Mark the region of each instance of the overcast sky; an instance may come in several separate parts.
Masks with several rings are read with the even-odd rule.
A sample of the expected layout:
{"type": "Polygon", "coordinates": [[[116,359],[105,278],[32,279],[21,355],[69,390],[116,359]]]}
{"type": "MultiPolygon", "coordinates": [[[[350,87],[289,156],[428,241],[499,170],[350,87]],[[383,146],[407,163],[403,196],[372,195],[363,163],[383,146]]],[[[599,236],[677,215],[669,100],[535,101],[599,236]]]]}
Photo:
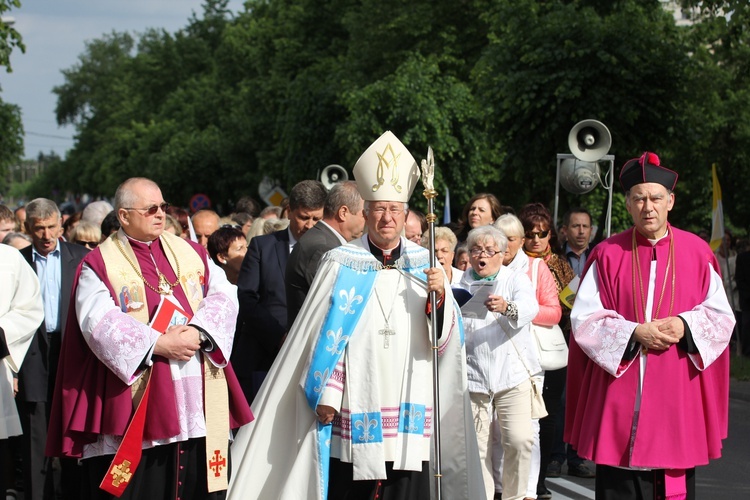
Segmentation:
{"type": "MultiPolygon", "coordinates": [[[[73,66],[84,49],[84,43],[113,31],[141,33],[148,28],[163,28],[170,32],[174,32],[186,26],[192,12],[202,15],[202,0],[22,0],[22,7],[5,14],[15,19],[15,27],[21,34],[26,47],[26,54],[16,50],[11,55],[12,74],[0,69],[1,96],[4,102],[20,105],[25,129],[25,158],[35,158],[40,151],[47,153],[54,151],[62,156],[72,147],[74,130],[70,127],[58,127],[55,120],[56,97],[52,92],[52,88],[63,83],[62,70],[73,66]]],[[[229,9],[235,12],[243,10],[243,0],[230,0],[229,9]]]]}

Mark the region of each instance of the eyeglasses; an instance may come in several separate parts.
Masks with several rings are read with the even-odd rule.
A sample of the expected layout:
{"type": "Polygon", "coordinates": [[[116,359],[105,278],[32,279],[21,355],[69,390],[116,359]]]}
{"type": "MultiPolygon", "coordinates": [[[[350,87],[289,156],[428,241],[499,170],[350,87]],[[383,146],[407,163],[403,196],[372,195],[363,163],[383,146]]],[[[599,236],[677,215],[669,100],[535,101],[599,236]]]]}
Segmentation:
{"type": "Polygon", "coordinates": [[[90,248],[94,248],[98,246],[98,242],[81,240],[75,240],[74,242],[79,245],[84,246],[90,248]]]}
{"type": "Polygon", "coordinates": [[[530,240],[533,239],[538,236],[541,239],[546,238],[549,234],[550,230],[546,230],[542,231],[538,231],[538,232],[533,231],[529,231],[525,233],[525,237],[530,240]]]}
{"type": "Polygon", "coordinates": [[[160,208],[164,213],[170,208],[170,204],[165,202],[158,205],[153,205],[149,207],[145,208],[123,207],[124,209],[129,210],[143,211],[144,216],[155,216],[160,208]]]}
{"type": "Polygon", "coordinates": [[[404,211],[403,207],[392,207],[388,208],[384,207],[377,207],[370,210],[370,214],[371,213],[378,218],[382,217],[387,211],[392,217],[396,217],[402,214],[404,211]]]}
{"type": "Polygon", "coordinates": [[[489,249],[475,248],[471,248],[470,251],[471,256],[475,257],[479,257],[483,253],[489,257],[493,257],[497,254],[502,253],[504,253],[497,250],[489,249]]]}

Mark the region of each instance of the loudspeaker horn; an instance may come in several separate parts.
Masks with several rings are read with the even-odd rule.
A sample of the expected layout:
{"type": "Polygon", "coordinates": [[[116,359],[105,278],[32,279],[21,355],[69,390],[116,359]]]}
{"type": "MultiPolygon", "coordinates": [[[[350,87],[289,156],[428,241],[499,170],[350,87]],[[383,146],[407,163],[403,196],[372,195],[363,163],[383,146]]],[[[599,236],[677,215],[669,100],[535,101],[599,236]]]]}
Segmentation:
{"type": "Polygon", "coordinates": [[[586,162],[594,162],[600,159],[608,153],[612,143],[611,135],[607,127],[602,123],[596,120],[588,119],[577,123],[571,130],[568,137],[569,148],[572,154],[577,158],[586,162]]]}
{"type": "Polygon", "coordinates": [[[349,180],[348,179],[348,173],[342,166],[335,164],[331,164],[323,169],[320,175],[320,180],[329,191],[335,184],[349,180]]]}

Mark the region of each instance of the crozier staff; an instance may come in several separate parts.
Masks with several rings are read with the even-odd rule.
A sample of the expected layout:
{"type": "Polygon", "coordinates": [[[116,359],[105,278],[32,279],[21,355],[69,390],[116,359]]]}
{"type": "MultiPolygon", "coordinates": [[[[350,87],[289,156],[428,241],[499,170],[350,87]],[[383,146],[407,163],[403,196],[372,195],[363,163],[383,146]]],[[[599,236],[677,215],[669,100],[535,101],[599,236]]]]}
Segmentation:
{"type": "Polygon", "coordinates": [[[229,491],[229,499],[331,499],[384,497],[430,499],[430,455],[432,422],[436,417],[432,404],[431,335],[439,336],[440,374],[443,444],[451,450],[450,466],[444,463],[442,488],[448,498],[484,498],[479,477],[478,457],[466,392],[466,371],[458,313],[442,269],[430,268],[427,250],[401,237],[410,195],[419,177],[415,160],[403,144],[387,131],[364,152],[353,169],[358,189],[365,202],[367,235],[326,253],[301,310],[254,403],[258,419],[240,432],[231,452],[236,469],[229,491]],[[428,292],[434,291],[439,298],[437,312],[427,308],[428,292]],[[438,331],[430,332],[428,314],[438,314],[438,331]]]}

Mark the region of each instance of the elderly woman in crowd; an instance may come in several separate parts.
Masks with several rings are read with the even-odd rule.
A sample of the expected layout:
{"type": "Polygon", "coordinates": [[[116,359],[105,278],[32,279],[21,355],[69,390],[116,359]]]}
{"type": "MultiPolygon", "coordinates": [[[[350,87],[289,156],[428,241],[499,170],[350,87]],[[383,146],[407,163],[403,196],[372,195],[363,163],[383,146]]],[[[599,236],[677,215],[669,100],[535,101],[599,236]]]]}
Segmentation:
{"type": "MultiPolygon", "coordinates": [[[[457,241],[455,234],[449,229],[445,227],[435,227],[435,257],[442,266],[451,285],[459,283],[463,272],[452,265],[453,263],[457,241]]],[[[421,245],[426,248],[429,248],[429,232],[425,232],[422,236],[421,241],[421,245]]]]}
{"type": "Polygon", "coordinates": [[[493,498],[494,488],[491,446],[491,421],[494,414],[499,421],[505,460],[502,479],[504,499],[521,499],[525,497],[527,479],[529,475],[533,437],[531,418],[532,387],[530,377],[541,371],[529,327],[530,321],[538,314],[538,306],[530,280],[526,275],[503,266],[508,240],[502,232],[493,226],[481,226],[469,232],[467,240],[472,267],[463,273],[459,286],[473,293],[489,281],[492,290],[478,314],[468,314],[464,305],[468,385],[474,417],[487,498],[493,498]]]}
{"type": "Polygon", "coordinates": [[[99,226],[89,221],[82,219],[73,229],[70,235],[72,239],[71,242],[85,247],[92,251],[101,241],[102,232],[99,226]]]}
{"type": "Polygon", "coordinates": [[[487,193],[479,193],[470,199],[464,207],[456,233],[458,242],[465,242],[469,231],[480,226],[492,224],[502,213],[502,207],[498,199],[493,194],[487,193]]]}
{"type": "Polygon", "coordinates": [[[245,235],[239,228],[225,226],[218,229],[208,237],[207,248],[208,252],[213,261],[225,271],[227,278],[229,282],[236,285],[240,269],[247,250],[245,235]]]}
{"type": "MultiPolygon", "coordinates": [[[[510,269],[526,274],[532,280],[540,310],[531,323],[543,326],[552,326],[558,324],[562,315],[562,311],[554,278],[546,264],[540,259],[526,255],[525,251],[520,251],[524,243],[524,228],[520,220],[512,214],[504,214],[493,225],[504,233],[508,240],[508,247],[502,264],[510,269]],[[534,281],[534,269],[536,265],[536,281],[534,281]]],[[[544,488],[544,475],[541,471],[540,432],[540,419],[532,419],[532,426],[534,433],[534,444],[532,448],[532,459],[526,494],[526,499],[534,499],[544,488]],[[543,487],[538,489],[538,483],[543,487]]],[[[495,435],[493,441],[496,491],[501,491],[501,479],[503,450],[500,441],[500,435],[495,435]]],[[[548,463],[551,450],[551,442],[554,435],[554,419],[545,417],[545,458],[548,463]]],[[[544,373],[533,375],[540,388],[543,384],[544,373]]],[[[561,395],[559,392],[553,396],[559,399],[561,395]]]]}

